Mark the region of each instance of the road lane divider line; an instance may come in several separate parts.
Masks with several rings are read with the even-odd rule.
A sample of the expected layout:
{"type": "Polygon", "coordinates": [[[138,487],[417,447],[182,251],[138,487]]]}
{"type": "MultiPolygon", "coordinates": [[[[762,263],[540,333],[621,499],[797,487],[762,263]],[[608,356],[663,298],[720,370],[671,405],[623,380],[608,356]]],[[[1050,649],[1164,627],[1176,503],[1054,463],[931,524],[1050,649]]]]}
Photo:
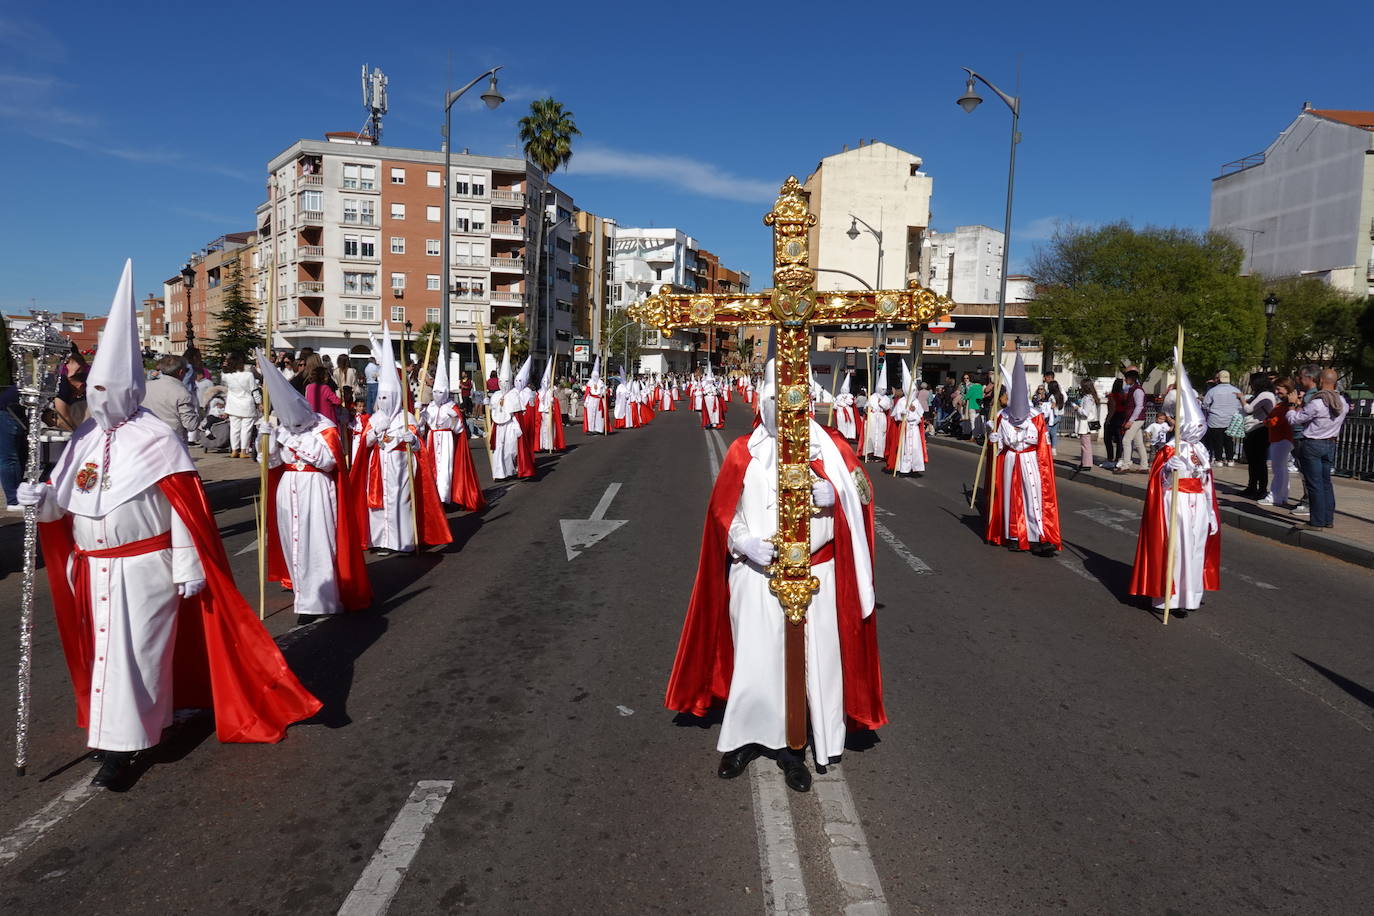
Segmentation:
{"type": "Polygon", "coordinates": [[[1098,579],[1084,567],[1082,560],[1075,555],[1064,553],[1060,553],[1055,559],[1061,566],[1079,576],[1091,582],[1098,583],[1098,579]]]}
{"type": "Polygon", "coordinates": [[[844,911],[848,916],[887,916],[889,909],[876,868],[871,856],[863,827],[846,780],[836,766],[830,766],[824,774],[818,773],[813,782],[813,790],[821,807],[823,826],[836,878],[848,901],[844,911]]]}
{"type": "Polygon", "coordinates": [[[0,867],[7,865],[38,841],[49,830],[74,813],[102,791],[89,783],[98,768],[92,767],[86,771],[64,791],[0,839],[0,867]]]}
{"type": "Polygon", "coordinates": [[[920,558],[912,553],[885,524],[875,519],[875,531],[917,575],[929,575],[934,573],[933,568],[920,558]]]}
{"type": "Polygon", "coordinates": [[[765,758],[759,758],[750,768],[751,792],[758,838],[759,854],[766,913],[770,916],[799,916],[810,913],[808,897],[803,880],[800,859],[790,805],[789,792],[784,783],[781,771],[765,758]]]}
{"type": "Polygon", "coordinates": [[[714,441],[708,430],[708,434],[703,437],[705,441],[708,455],[708,459],[711,466],[711,478],[713,482],[718,475],[721,464],[721,460],[717,455],[714,441]]]}
{"type": "Polygon", "coordinates": [[[386,912],[400,887],[429,827],[441,809],[454,784],[453,780],[423,780],[418,783],[384,836],[380,845],[350,893],[338,911],[338,916],[380,916],[386,912]]]}
{"type": "MultiPolygon", "coordinates": [[[[1077,513],[1115,531],[1134,537],[1138,535],[1138,528],[1128,528],[1125,523],[1134,522],[1139,518],[1139,514],[1128,509],[1112,509],[1102,507],[1078,510],[1077,513]]],[[[1224,565],[1219,571],[1262,590],[1278,590],[1278,586],[1272,584],[1235,570],[1224,565]]]]}

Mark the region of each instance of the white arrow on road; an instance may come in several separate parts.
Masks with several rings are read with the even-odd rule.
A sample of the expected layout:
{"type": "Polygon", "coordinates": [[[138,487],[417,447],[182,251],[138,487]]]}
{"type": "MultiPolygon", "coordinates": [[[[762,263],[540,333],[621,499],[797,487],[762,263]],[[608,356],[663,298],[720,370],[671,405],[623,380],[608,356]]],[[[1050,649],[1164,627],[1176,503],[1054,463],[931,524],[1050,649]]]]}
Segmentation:
{"type": "Polygon", "coordinates": [[[244,555],[250,552],[256,551],[258,545],[258,541],[255,537],[251,542],[234,554],[235,557],[244,555]]]}
{"type": "Polygon", "coordinates": [[[589,548],[626,523],[628,520],[605,520],[604,517],[622,483],[614,482],[609,485],[588,519],[561,519],[560,523],[568,560],[573,560],[584,550],[589,548]]]}

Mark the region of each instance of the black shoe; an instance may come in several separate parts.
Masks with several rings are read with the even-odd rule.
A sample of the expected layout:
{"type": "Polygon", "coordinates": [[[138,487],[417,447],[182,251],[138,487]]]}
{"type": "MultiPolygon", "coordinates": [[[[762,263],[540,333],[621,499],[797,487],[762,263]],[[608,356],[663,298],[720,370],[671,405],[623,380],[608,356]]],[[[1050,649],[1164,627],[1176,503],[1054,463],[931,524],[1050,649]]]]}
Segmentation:
{"type": "Polygon", "coordinates": [[[755,744],[748,744],[742,747],[726,753],[722,757],[718,769],[718,776],[723,779],[734,779],[743,773],[750,762],[760,755],[760,747],[755,744]]]}
{"type": "Polygon", "coordinates": [[[1189,613],[1187,609],[1173,609],[1169,612],[1171,617],[1182,619],[1187,617],[1189,613]]]}
{"type": "Polygon", "coordinates": [[[321,615],[307,614],[297,614],[295,620],[295,626],[302,627],[311,624],[321,619],[321,615]]]}
{"type": "Polygon", "coordinates": [[[778,764],[779,768],[783,770],[785,784],[791,789],[798,792],[807,792],[812,786],[812,775],[803,760],[797,758],[779,757],[778,764]]]}
{"type": "Polygon", "coordinates": [[[1030,551],[1034,556],[1041,557],[1054,557],[1056,553],[1056,549],[1052,543],[1046,542],[1039,542],[1031,546],[1030,551]]]}
{"type": "Polygon", "coordinates": [[[131,771],[135,752],[119,751],[102,751],[102,764],[100,768],[92,779],[90,785],[96,788],[119,788],[125,784],[131,771]]]}

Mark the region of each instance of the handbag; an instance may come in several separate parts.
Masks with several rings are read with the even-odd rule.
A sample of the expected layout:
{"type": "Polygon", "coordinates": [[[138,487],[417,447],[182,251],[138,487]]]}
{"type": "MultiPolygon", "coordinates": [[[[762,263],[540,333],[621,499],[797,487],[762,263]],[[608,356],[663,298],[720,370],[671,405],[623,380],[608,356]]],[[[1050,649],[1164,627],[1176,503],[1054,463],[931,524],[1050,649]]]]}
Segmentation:
{"type": "Polygon", "coordinates": [[[1244,414],[1238,411],[1230,420],[1226,428],[1226,434],[1230,437],[1236,439],[1244,439],[1247,433],[1244,414]]]}
{"type": "Polygon", "coordinates": [[[1100,431],[1102,425],[1100,421],[1096,420],[1090,420],[1088,423],[1088,428],[1090,432],[1096,432],[1100,431]]]}

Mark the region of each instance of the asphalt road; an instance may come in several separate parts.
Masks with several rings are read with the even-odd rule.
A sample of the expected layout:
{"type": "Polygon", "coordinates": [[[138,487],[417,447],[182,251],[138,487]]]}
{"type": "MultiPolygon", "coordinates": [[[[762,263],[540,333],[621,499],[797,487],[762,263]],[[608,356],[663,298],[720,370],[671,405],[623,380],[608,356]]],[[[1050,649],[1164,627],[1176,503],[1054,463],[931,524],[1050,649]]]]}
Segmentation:
{"type": "MultiPolygon", "coordinates": [[[[20,833],[32,841],[0,865],[0,911],[7,913],[335,913],[349,896],[419,781],[453,782],[390,904],[390,913],[761,913],[778,866],[756,803],[757,777],[719,781],[714,726],[677,722],[660,704],[695,566],[711,470],[709,441],[690,412],[661,415],[650,428],[589,440],[572,431],[567,455],[540,459],[540,480],[502,487],[484,517],[452,516],[457,542],[444,552],[372,561],[377,608],[291,632],[288,611],[268,617],[299,676],[327,707],[277,746],[219,745],[203,717],[175,727],[131,791],[63,798],[89,777],[45,594],[40,607],[30,776],[0,776],[0,851],[20,833]],[[612,483],[621,483],[604,517],[628,522],[570,562],[559,519],[587,519],[612,483]]],[[[849,788],[887,908],[894,913],[1364,913],[1371,890],[1374,722],[1374,639],[1368,571],[1225,529],[1223,591],[1166,629],[1143,603],[1124,596],[1140,503],[1083,485],[1060,484],[1067,552],[1048,560],[986,547],[963,496],[976,456],[932,447],[932,469],[920,480],[876,476],[880,638],[890,725],[829,772],[849,788]]],[[[828,853],[834,811],[815,794],[787,797],[809,912],[838,914],[853,897],[828,853]]],[[[243,505],[218,516],[231,556],[253,543],[252,508],[243,505]]],[[[232,561],[240,585],[255,594],[256,555],[250,550],[232,561]]],[[[0,606],[18,609],[18,575],[0,580],[0,606]]],[[[733,410],[724,440],[747,431],[747,417],[733,410]]],[[[14,686],[5,678],[0,709],[13,709],[14,686]]],[[[273,608],[289,607],[289,595],[271,590],[273,608]]]]}

